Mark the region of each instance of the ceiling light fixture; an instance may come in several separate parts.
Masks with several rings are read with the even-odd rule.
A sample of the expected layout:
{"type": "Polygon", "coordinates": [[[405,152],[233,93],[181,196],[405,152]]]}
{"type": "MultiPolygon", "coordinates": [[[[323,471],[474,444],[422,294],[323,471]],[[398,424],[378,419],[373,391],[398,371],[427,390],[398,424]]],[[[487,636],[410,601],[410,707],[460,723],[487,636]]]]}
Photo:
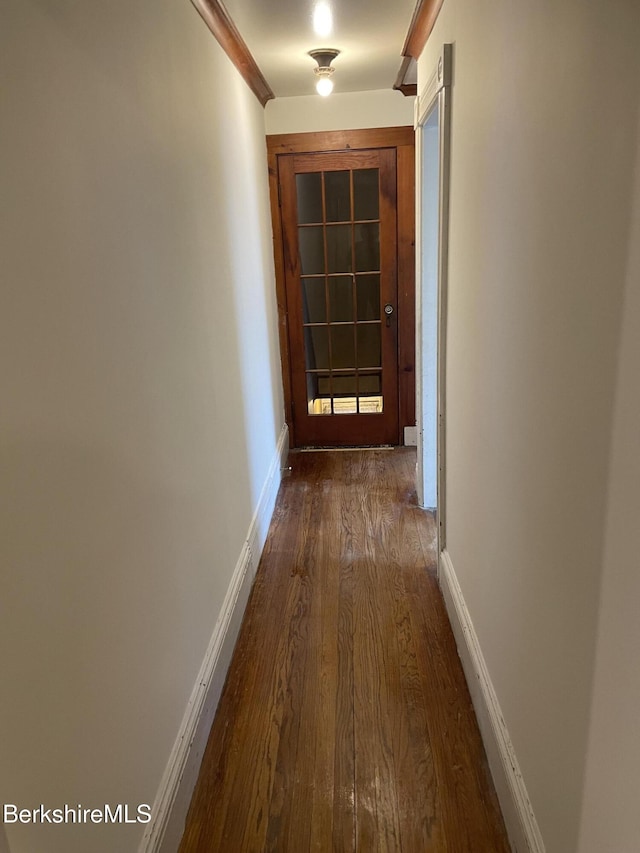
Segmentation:
{"type": "Polygon", "coordinates": [[[331,34],[333,27],[333,18],[331,8],[325,0],[321,0],[314,6],[313,17],[313,27],[317,36],[322,37],[326,37],[331,34]]]}
{"type": "Polygon", "coordinates": [[[339,51],[335,49],[324,48],[311,51],[308,53],[317,63],[318,67],[313,70],[317,77],[316,87],[317,93],[323,96],[327,96],[333,91],[333,82],[331,79],[335,69],[331,68],[331,62],[339,55],[339,51]]]}

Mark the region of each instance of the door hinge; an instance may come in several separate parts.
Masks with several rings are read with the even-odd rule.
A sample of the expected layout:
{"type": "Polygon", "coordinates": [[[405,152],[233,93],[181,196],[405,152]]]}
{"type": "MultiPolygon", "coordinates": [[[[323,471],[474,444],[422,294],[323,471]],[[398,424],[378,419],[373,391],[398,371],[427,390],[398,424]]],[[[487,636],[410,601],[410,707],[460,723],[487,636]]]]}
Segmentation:
{"type": "Polygon", "coordinates": [[[293,421],[295,417],[295,408],[294,403],[295,402],[291,401],[291,419],[293,423],[293,421]]]}

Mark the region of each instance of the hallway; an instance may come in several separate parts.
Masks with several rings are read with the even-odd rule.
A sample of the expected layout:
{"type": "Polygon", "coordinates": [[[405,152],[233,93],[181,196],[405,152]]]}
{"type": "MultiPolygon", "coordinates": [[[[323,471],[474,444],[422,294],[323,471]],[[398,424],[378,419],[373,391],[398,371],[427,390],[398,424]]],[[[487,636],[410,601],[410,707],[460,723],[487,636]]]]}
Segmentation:
{"type": "Polygon", "coordinates": [[[291,453],[291,473],[284,477],[267,541],[193,797],[180,853],[203,851],[392,851],[449,853],[498,853],[509,849],[467,689],[435,575],[435,527],[432,517],[417,508],[415,498],[415,450],[403,448],[391,450],[291,453]]]}

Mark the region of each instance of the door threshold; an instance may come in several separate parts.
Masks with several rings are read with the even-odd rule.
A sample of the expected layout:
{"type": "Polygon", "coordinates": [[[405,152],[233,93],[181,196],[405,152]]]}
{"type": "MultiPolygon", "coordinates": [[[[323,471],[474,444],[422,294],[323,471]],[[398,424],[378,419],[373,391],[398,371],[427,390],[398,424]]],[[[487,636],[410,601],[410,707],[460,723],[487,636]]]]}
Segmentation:
{"type": "Polygon", "coordinates": [[[290,452],[341,452],[354,451],[377,450],[393,450],[396,448],[392,445],[366,445],[364,446],[357,446],[341,447],[325,446],[311,447],[293,448],[290,452]]]}

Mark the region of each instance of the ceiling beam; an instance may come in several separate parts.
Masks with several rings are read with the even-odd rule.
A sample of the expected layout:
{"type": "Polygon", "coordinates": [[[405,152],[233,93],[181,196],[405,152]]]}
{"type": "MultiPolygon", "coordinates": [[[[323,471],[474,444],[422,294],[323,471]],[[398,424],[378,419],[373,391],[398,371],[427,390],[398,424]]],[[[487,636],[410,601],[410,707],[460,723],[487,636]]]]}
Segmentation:
{"type": "Polygon", "coordinates": [[[405,82],[405,78],[409,69],[412,60],[412,56],[404,56],[395,82],[393,88],[395,90],[401,91],[404,96],[417,96],[417,84],[410,84],[405,82]]]}
{"type": "Polygon", "coordinates": [[[234,23],[225,8],[219,0],[192,0],[193,4],[218,42],[263,106],[275,96],[234,23]]]}
{"type": "Polygon", "coordinates": [[[435,24],[439,12],[445,0],[418,0],[409,28],[402,52],[402,56],[418,59],[435,24]]]}

